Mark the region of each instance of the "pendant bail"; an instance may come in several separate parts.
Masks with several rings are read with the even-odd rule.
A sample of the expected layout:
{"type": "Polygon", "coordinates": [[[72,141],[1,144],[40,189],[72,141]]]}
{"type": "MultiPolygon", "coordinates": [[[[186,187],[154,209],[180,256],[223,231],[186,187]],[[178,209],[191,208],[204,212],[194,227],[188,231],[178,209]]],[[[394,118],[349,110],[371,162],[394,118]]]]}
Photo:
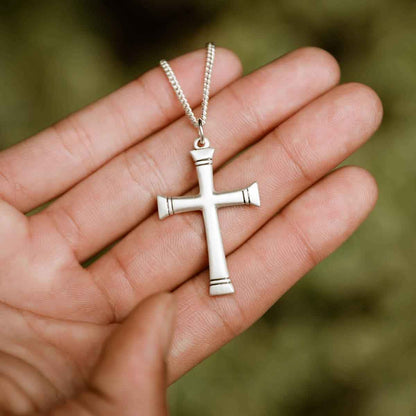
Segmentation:
{"type": "Polygon", "coordinates": [[[198,121],[198,128],[199,136],[194,142],[194,148],[197,149],[205,148],[209,147],[210,144],[208,138],[207,139],[204,135],[203,126],[203,122],[201,118],[199,118],[198,121]]]}
{"type": "Polygon", "coordinates": [[[205,142],[205,140],[203,128],[203,122],[201,118],[199,118],[198,121],[198,125],[199,137],[201,146],[204,146],[205,142]]]}

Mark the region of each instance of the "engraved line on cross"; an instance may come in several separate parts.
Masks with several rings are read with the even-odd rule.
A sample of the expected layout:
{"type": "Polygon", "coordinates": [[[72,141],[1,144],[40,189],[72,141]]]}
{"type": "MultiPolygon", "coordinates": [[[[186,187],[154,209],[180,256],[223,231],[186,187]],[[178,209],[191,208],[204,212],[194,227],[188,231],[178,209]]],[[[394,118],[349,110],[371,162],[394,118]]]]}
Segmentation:
{"type": "Polygon", "coordinates": [[[210,296],[234,293],[234,288],[229,276],[217,212],[217,208],[239,205],[251,205],[260,206],[260,200],[257,182],[255,182],[246,188],[229,192],[216,192],[214,186],[212,160],[214,152],[213,148],[207,147],[190,151],[197,170],[200,194],[193,196],[170,197],[158,196],[157,198],[159,218],[162,219],[174,214],[198,210],[202,211],[208,250],[210,281],[210,296]]]}

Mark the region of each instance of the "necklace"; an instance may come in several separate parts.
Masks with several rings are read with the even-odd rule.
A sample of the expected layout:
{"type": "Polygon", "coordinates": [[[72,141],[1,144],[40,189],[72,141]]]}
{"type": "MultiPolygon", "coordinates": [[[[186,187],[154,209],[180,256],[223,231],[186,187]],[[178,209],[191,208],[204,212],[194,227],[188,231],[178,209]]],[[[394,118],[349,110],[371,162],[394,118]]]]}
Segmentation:
{"type": "Polygon", "coordinates": [[[229,276],[218,217],[217,209],[228,206],[243,205],[250,205],[260,206],[260,200],[257,181],[246,188],[229,192],[216,192],[213,183],[213,171],[212,160],[215,149],[210,147],[209,139],[204,136],[203,127],[206,124],[210,85],[215,55],[215,47],[214,43],[207,43],[205,72],[203,86],[203,93],[201,117],[197,119],[194,114],[172,69],[166,60],[162,60],[160,64],[192,124],[198,129],[198,136],[194,142],[194,150],[189,151],[196,166],[200,193],[194,196],[169,197],[157,196],[159,218],[163,219],[170,215],[197,210],[202,210],[208,251],[210,279],[210,287],[209,292],[211,296],[234,293],[234,288],[229,276]]]}

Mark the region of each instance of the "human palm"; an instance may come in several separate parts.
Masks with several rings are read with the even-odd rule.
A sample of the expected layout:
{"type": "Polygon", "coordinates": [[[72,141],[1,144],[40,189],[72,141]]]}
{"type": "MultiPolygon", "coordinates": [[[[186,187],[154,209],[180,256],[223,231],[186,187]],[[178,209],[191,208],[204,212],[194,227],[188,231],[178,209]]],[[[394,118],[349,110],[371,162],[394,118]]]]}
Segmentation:
{"type": "MultiPolygon", "coordinates": [[[[371,89],[360,84],[338,85],[339,69],[332,56],[317,48],[303,48],[283,57],[240,79],[241,66],[233,53],[219,48],[217,53],[206,134],[217,151],[214,161],[216,189],[238,188],[258,180],[262,201],[262,208],[226,208],[219,212],[225,249],[236,295],[210,298],[208,294],[207,260],[203,224],[197,213],[179,214],[160,223],[156,213],[156,195],[190,193],[198,181],[189,152],[196,133],[185,116],[161,70],[156,68],[121,89],[16,146],[0,153],[0,409],[17,415],[52,410],[59,414],[139,414],[161,414],[165,413],[163,362],[167,362],[167,381],[172,382],[257,320],[279,297],[305,273],[342,243],[368,215],[376,200],[377,190],[373,178],[361,168],[346,167],[326,175],[369,138],[380,123],[382,111],[379,99],[371,89]],[[96,261],[84,267],[85,260],[118,241],[96,261]],[[48,207],[29,217],[23,214],[53,199],[48,207]],[[174,295],[161,295],[142,301],[161,290],[174,295]]],[[[204,51],[196,51],[171,62],[192,106],[200,100],[204,51]]]]}

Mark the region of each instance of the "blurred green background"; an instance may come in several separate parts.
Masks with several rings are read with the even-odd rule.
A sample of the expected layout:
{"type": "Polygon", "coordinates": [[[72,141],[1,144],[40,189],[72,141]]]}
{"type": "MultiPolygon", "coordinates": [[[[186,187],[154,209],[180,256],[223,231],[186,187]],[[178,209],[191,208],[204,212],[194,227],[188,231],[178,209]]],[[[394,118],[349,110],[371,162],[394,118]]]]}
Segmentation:
{"type": "Polygon", "coordinates": [[[366,82],[378,92],[384,103],[385,115],[382,127],[372,140],[348,162],[364,166],[374,174],[380,186],[380,202],[367,221],[346,244],[293,288],[251,329],[192,371],[169,390],[172,415],[277,415],[281,416],[320,415],[364,415],[369,416],[416,415],[416,165],[415,161],[416,145],[416,3],[412,0],[358,0],[328,1],[272,0],[213,1],[107,0],[26,1],[0,0],[0,149],[6,148],[122,85],[157,63],[162,56],[168,58],[202,46],[209,40],[234,50],[241,58],[247,72],[299,46],[313,45],[325,48],[339,60],[342,70],[342,80],[366,82]]]}

